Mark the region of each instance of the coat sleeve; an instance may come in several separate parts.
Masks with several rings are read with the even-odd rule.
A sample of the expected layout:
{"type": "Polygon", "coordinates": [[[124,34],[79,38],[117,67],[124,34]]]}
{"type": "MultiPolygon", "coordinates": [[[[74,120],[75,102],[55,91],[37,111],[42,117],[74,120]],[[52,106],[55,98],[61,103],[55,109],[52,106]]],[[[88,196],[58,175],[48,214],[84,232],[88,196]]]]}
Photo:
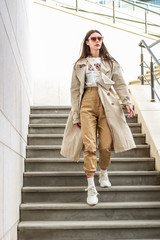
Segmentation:
{"type": "Polygon", "coordinates": [[[75,63],[72,74],[71,89],[70,87],[71,95],[71,107],[72,107],[71,109],[73,113],[73,124],[79,123],[80,121],[79,103],[80,91],[80,82],[76,75],[76,65],[75,63]]]}
{"type": "Polygon", "coordinates": [[[113,64],[113,68],[112,79],[115,83],[114,86],[115,91],[116,91],[123,105],[126,106],[126,105],[131,107],[132,109],[132,106],[129,93],[127,85],[124,79],[120,65],[118,63],[114,62],[113,64]]]}

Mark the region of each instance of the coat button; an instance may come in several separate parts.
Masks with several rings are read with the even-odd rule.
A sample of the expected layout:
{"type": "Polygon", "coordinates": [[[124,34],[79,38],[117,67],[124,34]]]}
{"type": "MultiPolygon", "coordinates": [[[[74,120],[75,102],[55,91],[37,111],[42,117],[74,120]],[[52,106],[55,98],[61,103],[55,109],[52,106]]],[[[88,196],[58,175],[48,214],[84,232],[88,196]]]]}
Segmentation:
{"type": "Polygon", "coordinates": [[[114,103],[111,104],[114,105],[114,103]]]}
{"type": "Polygon", "coordinates": [[[109,96],[110,94],[108,91],[107,95],[109,96]]]}

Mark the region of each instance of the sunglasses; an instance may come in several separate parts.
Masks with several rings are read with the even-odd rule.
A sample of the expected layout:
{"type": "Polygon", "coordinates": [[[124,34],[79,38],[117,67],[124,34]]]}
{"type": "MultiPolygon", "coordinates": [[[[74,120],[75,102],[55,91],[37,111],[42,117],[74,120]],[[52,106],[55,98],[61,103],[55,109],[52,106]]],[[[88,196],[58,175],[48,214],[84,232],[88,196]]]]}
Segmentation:
{"type": "Polygon", "coordinates": [[[96,42],[97,38],[99,40],[97,41],[102,41],[103,39],[103,37],[101,36],[97,36],[99,37],[91,37],[87,39],[91,39],[91,41],[96,42]]]}

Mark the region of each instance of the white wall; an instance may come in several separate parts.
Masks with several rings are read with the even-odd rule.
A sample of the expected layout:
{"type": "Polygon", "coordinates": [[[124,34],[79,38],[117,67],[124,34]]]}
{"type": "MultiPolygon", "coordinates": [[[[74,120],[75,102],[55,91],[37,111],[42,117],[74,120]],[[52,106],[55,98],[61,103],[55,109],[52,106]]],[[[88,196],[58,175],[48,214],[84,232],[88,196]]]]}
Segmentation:
{"type": "Polygon", "coordinates": [[[23,182],[23,174],[26,143],[27,139],[30,106],[32,103],[32,91],[33,85],[31,81],[29,43],[29,10],[30,0],[0,0],[0,240],[17,240],[17,223],[19,220],[19,206],[21,202],[21,189],[23,182]]]}
{"type": "MultiPolygon", "coordinates": [[[[33,4],[32,21],[32,56],[33,62],[32,62],[35,87],[34,94],[34,105],[70,105],[70,86],[72,70],[74,62],[79,58],[80,46],[87,31],[91,29],[97,29],[101,31],[104,36],[104,41],[111,55],[119,61],[124,70],[124,75],[126,79],[126,82],[137,79],[137,77],[140,73],[140,47],[137,46],[142,39],[142,37],[106,26],[87,20],[45,7],[37,4],[33,4]]],[[[153,40],[145,39],[148,44],[153,40]]]]}

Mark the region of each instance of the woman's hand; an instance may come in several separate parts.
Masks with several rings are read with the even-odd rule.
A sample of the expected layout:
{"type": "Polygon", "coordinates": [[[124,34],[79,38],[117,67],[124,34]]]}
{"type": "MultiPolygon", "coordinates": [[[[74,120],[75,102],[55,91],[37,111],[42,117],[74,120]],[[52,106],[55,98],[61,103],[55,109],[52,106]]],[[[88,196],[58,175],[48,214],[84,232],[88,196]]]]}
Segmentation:
{"type": "Polygon", "coordinates": [[[128,113],[129,113],[127,117],[128,118],[132,118],[134,116],[135,118],[135,114],[132,108],[126,105],[125,107],[126,107],[128,113]]]}
{"type": "Polygon", "coordinates": [[[81,128],[81,123],[79,122],[80,123],[76,123],[76,126],[79,128],[81,128]]]}

